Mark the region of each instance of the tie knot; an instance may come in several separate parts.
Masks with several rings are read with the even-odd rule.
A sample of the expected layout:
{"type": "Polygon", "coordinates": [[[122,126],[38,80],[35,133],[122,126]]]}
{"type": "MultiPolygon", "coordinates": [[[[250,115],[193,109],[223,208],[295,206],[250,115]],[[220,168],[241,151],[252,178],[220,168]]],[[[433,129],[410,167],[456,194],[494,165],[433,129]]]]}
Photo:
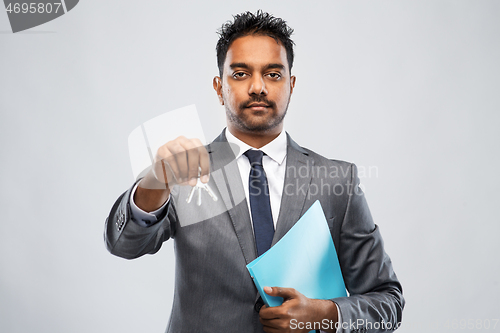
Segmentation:
{"type": "Polygon", "coordinates": [[[262,165],[262,161],[264,153],[262,151],[258,150],[254,150],[250,149],[251,150],[247,150],[244,154],[249,160],[252,165],[256,163],[257,164],[262,165]]]}

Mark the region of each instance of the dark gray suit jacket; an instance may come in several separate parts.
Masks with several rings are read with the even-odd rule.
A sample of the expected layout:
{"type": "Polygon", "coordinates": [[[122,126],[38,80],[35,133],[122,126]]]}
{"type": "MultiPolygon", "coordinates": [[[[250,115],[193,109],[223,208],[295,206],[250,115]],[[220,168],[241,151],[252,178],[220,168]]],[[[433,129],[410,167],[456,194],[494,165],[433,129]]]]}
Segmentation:
{"type": "MultiPolygon", "coordinates": [[[[172,237],[175,241],[176,268],[173,306],[167,332],[231,332],[250,333],[263,332],[258,315],[254,307],[258,293],[246,268],[247,264],[256,258],[256,247],[249,213],[236,161],[223,133],[207,147],[211,161],[210,185],[220,199],[215,203],[206,196],[200,208],[194,202],[188,205],[185,200],[189,187],[174,187],[166,215],[157,223],[149,227],[142,227],[132,221],[129,204],[130,189],[120,196],[114,205],[106,222],[105,231],[105,242],[111,254],[130,259],[157,252],[164,241],[172,237]]],[[[401,286],[392,268],[391,262],[383,247],[383,242],[378,227],[374,224],[363,194],[360,189],[355,165],[341,161],[330,160],[299,146],[288,136],[287,160],[284,189],[273,244],[280,239],[312,204],[316,199],[321,202],[338,255],[349,297],[333,299],[338,305],[344,324],[343,332],[362,331],[376,332],[372,327],[381,327],[380,323],[390,323],[393,328],[401,319],[404,302],[401,286]],[[353,327],[352,322],[360,324],[353,327]]]]}

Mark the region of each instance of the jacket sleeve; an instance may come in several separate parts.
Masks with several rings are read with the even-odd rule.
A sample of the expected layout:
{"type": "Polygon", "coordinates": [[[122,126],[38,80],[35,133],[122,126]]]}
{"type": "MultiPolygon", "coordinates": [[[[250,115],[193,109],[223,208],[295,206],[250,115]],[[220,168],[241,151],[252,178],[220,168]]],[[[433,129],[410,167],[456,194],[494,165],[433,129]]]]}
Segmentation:
{"type": "Polygon", "coordinates": [[[133,186],[119,197],[113,206],[105,223],[104,238],[106,246],[109,252],[117,256],[128,259],[133,259],[143,255],[156,253],[160,248],[163,242],[174,236],[175,230],[175,223],[178,219],[173,202],[169,202],[164,215],[159,217],[158,222],[148,227],[142,226],[132,220],[130,204],[130,197],[133,186]]]}
{"type": "Polygon", "coordinates": [[[338,305],[341,315],[340,332],[381,332],[392,331],[398,328],[401,322],[403,308],[405,303],[402,293],[402,288],[393,270],[391,261],[384,249],[383,241],[378,227],[374,223],[363,193],[359,186],[359,180],[356,166],[351,164],[351,179],[348,185],[349,198],[340,233],[339,260],[342,270],[346,286],[350,296],[332,299],[338,305]]]}

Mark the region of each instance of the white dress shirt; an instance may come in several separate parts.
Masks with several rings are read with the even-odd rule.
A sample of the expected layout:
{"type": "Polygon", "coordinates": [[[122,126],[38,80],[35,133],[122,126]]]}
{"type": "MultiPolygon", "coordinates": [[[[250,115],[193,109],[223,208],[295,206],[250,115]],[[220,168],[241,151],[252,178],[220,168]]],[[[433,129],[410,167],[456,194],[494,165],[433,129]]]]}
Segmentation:
{"type": "MultiPolygon", "coordinates": [[[[282,194],[284,183],[286,167],[287,139],[285,131],[282,131],[274,140],[259,149],[265,154],[262,161],[263,166],[267,179],[269,190],[269,195],[273,221],[275,229],[279,214],[282,194]]],[[[249,195],[249,178],[251,166],[247,157],[243,154],[250,149],[257,150],[237,138],[226,129],[226,137],[228,142],[239,146],[239,151],[236,155],[236,159],[247,201],[249,211],[251,213],[249,195]]]]}

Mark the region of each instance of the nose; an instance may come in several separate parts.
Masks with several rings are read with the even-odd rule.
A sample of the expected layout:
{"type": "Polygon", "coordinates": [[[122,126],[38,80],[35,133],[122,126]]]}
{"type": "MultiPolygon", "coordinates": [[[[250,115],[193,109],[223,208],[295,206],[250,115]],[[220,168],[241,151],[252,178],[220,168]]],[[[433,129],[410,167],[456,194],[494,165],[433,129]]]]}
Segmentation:
{"type": "Polygon", "coordinates": [[[257,75],[252,78],[250,85],[249,91],[249,95],[255,94],[260,95],[267,95],[267,91],[263,77],[257,75]]]}

